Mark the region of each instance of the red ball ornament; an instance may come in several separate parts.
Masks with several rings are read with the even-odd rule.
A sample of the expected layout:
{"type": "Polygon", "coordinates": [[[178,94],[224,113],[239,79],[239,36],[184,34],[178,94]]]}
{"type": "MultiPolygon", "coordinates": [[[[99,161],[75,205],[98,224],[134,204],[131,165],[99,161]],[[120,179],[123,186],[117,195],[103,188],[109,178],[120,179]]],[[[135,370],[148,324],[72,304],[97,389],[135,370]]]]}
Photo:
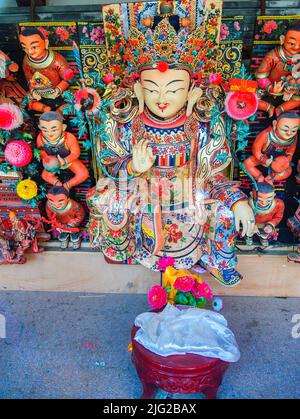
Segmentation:
{"type": "Polygon", "coordinates": [[[25,141],[19,140],[14,140],[10,142],[6,145],[5,152],[5,158],[8,163],[14,166],[19,168],[27,166],[31,161],[33,156],[32,150],[29,144],[28,145],[25,141]]]}
{"type": "Polygon", "coordinates": [[[158,63],[157,68],[160,72],[164,72],[168,70],[169,66],[167,62],[163,61],[162,61],[158,63]]]}

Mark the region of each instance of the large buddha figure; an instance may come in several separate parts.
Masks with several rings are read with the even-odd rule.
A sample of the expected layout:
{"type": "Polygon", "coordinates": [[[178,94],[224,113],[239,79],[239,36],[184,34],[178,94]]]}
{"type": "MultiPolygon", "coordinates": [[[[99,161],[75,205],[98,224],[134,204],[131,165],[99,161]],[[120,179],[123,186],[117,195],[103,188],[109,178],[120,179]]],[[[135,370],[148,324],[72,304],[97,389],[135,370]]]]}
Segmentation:
{"type": "Polygon", "coordinates": [[[163,19],[154,30],[148,29],[145,34],[136,29],[131,30],[128,49],[126,54],[134,82],[131,87],[127,77],[123,86],[114,91],[106,128],[106,141],[98,143],[98,157],[104,176],[100,178],[95,188],[89,191],[87,201],[91,212],[89,226],[92,245],[96,248],[100,248],[109,261],[117,263],[130,263],[134,259],[150,269],[159,270],[161,258],[172,258],[175,268],[190,268],[199,262],[209,270],[217,280],[228,286],[237,284],[242,276],[235,270],[237,262],[234,250],[235,233],[242,225],[242,234],[252,236],[255,227],[253,212],[247,202],[247,198],[238,188],[238,183],[226,179],[222,172],[231,163],[230,150],[225,134],[224,121],[219,114],[210,125],[201,117],[203,109],[211,109],[217,94],[213,86],[208,87],[205,92],[191,81],[196,71],[199,59],[196,55],[201,47],[199,30],[189,34],[185,27],[178,35],[167,19],[163,19]]]}

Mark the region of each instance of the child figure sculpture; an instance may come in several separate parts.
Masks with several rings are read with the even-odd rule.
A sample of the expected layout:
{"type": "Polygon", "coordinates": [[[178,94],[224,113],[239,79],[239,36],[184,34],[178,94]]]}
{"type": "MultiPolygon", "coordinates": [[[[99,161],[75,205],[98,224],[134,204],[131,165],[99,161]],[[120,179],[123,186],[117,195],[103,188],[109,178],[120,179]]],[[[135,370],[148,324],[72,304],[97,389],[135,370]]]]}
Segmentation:
{"type": "Polygon", "coordinates": [[[59,236],[58,240],[60,241],[62,249],[67,249],[70,240],[74,251],[75,250],[79,249],[81,244],[81,236],[79,228],[85,217],[85,211],[82,205],[69,197],[69,192],[64,188],[60,186],[55,186],[49,190],[47,195],[46,212],[51,226],[59,232],[59,236]]]}
{"type": "Polygon", "coordinates": [[[190,83],[193,71],[197,70],[198,58],[192,51],[198,51],[203,42],[200,28],[191,33],[183,28],[177,33],[166,17],[153,30],[147,29],[147,37],[137,29],[132,29],[126,53],[131,70],[139,74],[139,81],[133,86],[139,104],[131,100],[133,91],[128,88],[126,113],[117,91],[112,99],[111,111],[106,128],[109,140],[98,144],[99,162],[107,178],[100,178],[97,186],[88,192],[87,201],[90,211],[89,231],[93,246],[102,250],[106,259],[117,264],[137,260],[145,266],[158,271],[160,258],[172,257],[175,269],[188,269],[200,261],[224,285],[236,285],[242,276],[235,270],[237,261],[234,251],[234,238],[242,223],[243,234],[252,234],[255,224],[253,212],[249,206],[245,195],[239,191],[237,182],[227,181],[222,172],[231,161],[222,118],[215,122],[213,127],[200,122],[196,105],[204,91],[190,83]],[[177,47],[184,38],[185,42],[181,50],[177,47]],[[130,183],[124,186],[126,178],[130,183]]]}
{"type": "MultiPolygon", "coordinates": [[[[255,219],[257,230],[256,234],[258,235],[263,246],[269,246],[269,239],[276,239],[277,234],[276,229],[277,226],[283,218],[285,206],[283,201],[276,197],[274,188],[268,182],[261,182],[257,184],[257,189],[253,190],[250,198],[249,203],[255,212],[255,219]]],[[[253,241],[252,237],[248,237],[246,241],[248,245],[252,245],[253,241]]]]}
{"type": "MultiPolygon", "coordinates": [[[[300,107],[300,76],[299,72],[300,58],[300,21],[291,25],[285,35],[280,36],[280,41],[281,45],[272,50],[266,54],[255,74],[258,80],[259,85],[270,95],[275,97],[285,95],[285,103],[281,104],[276,110],[277,117],[280,113],[289,111],[300,107]]],[[[267,111],[271,117],[274,112],[274,106],[267,101],[261,100],[259,104],[259,109],[267,111]]]]}
{"type": "Polygon", "coordinates": [[[79,160],[80,154],[80,149],[78,141],[74,135],[65,131],[66,127],[61,116],[55,112],[46,112],[39,118],[39,127],[41,131],[37,138],[37,145],[41,150],[40,154],[41,156],[44,169],[42,173],[42,177],[44,180],[52,185],[59,186],[63,186],[68,190],[77,185],[85,181],[89,176],[88,170],[83,163],[79,160]],[[63,184],[58,177],[56,173],[57,171],[69,169],[74,175],[71,179],[63,184]]]}
{"type": "Polygon", "coordinates": [[[23,70],[29,86],[30,98],[29,109],[41,112],[56,110],[60,111],[63,107],[62,93],[70,86],[70,80],[73,78],[74,74],[65,58],[60,54],[49,50],[49,41],[40,29],[34,28],[24,28],[19,35],[19,40],[26,55],[23,62],[23,70]]]}
{"type": "Polygon", "coordinates": [[[258,135],[253,143],[252,150],[253,155],[248,158],[244,161],[244,165],[247,171],[259,182],[265,181],[271,183],[284,180],[290,176],[292,172],[291,162],[297,146],[297,132],[300,126],[300,117],[294,113],[285,113],[278,116],[277,121],[273,121],[273,125],[267,128],[258,135]],[[257,166],[263,166],[269,168],[269,173],[265,178],[257,166]]]}

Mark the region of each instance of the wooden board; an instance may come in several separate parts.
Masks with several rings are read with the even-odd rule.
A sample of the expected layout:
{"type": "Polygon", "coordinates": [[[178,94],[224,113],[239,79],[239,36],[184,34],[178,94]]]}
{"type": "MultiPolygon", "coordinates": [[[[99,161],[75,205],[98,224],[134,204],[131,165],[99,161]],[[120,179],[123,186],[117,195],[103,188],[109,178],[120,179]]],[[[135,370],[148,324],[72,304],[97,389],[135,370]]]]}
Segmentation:
{"type": "MultiPolygon", "coordinates": [[[[81,251],[74,252],[49,251],[38,255],[28,255],[29,262],[24,265],[10,265],[1,266],[0,277],[0,290],[45,291],[85,292],[92,293],[147,293],[151,286],[160,283],[160,274],[149,270],[141,266],[107,265],[101,254],[81,251]]],[[[209,283],[216,295],[296,297],[300,297],[300,264],[288,263],[285,255],[239,255],[239,270],[245,277],[237,287],[227,288],[220,285],[207,274],[202,275],[203,279],[209,283]]]]}

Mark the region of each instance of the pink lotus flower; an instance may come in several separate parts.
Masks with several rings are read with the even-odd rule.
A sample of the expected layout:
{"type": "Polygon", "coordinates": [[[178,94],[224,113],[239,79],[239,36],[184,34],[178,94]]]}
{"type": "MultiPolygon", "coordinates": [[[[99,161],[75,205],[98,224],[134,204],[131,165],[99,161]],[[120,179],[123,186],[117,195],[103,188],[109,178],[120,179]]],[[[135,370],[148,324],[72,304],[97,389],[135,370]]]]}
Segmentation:
{"type": "Polygon", "coordinates": [[[168,295],[167,291],[162,287],[158,285],[154,285],[149,291],[148,296],[148,301],[150,306],[157,310],[161,309],[167,303],[168,295]]]}
{"type": "Polygon", "coordinates": [[[157,267],[157,269],[163,272],[164,273],[167,267],[170,266],[174,267],[175,263],[175,259],[174,259],[170,257],[165,257],[167,258],[160,258],[157,267]]]}
{"type": "Polygon", "coordinates": [[[10,131],[19,128],[23,123],[23,115],[21,111],[16,105],[8,103],[4,103],[0,105],[0,129],[8,130],[10,131]]]}
{"type": "Polygon", "coordinates": [[[105,75],[102,79],[105,84],[108,84],[114,81],[114,75],[110,73],[109,73],[105,75]]]}
{"type": "Polygon", "coordinates": [[[184,276],[176,279],[176,280],[174,283],[174,288],[180,291],[185,292],[190,292],[195,284],[195,280],[193,277],[189,276],[184,276]]]}

